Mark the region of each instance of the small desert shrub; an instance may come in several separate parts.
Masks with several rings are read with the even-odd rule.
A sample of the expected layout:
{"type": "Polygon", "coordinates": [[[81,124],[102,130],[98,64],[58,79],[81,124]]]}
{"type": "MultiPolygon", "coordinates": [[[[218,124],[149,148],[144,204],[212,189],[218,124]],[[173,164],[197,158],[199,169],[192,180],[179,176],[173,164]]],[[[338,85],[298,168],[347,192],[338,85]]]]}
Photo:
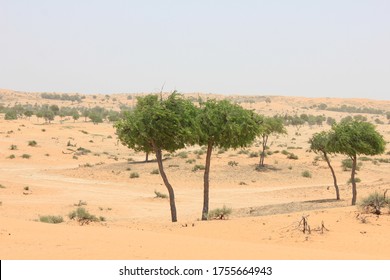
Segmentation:
{"type": "Polygon", "coordinates": [[[286,150],[282,150],[281,154],[282,153],[284,155],[289,155],[290,153],[286,150]]]}
{"type": "Polygon", "coordinates": [[[13,144],[10,146],[10,150],[17,150],[17,145],[13,145],[13,144]]]}
{"type": "Polygon", "coordinates": [[[242,181],[238,183],[240,184],[238,185],[248,185],[244,182],[242,181]]]}
{"type": "Polygon", "coordinates": [[[41,129],[42,132],[46,132],[46,129],[41,129]]]}
{"type": "Polygon", "coordinates": [[[131,167],[127,167],[126,170],[127,171],[131,171],[132,170],[131,167]]]}
{"type": "Polygon", "coordinates": [[[238,162],[234,161],[230,161],[229,160],[228,165],[234,167],[232,166],[237,166],[238,164],[238,162]]]}
{"type": "Polygon", "coordinates": [[[159,170],[158,169],[154,169],[149,173],[152,174],[159,174],[159,170]]]}
{"type": "Polygon", "coordinates": [[[37,142],[34,140],[30,140],[32,141],[28,141],[28,145],[33,147],[37,146],[37,142]]]}
{"type": "Polygon", "coordinates": [[[304,170],[306,171],[303,171],[301,175],[303,176],[301,177],[310,178],[312,177],[312,175],[308,170],[304,170]]]}
{"type": "Polygon", "coordinates": [[[14,159],[16,156],[13,154],[12,154],[7,158],[12,159],[14,159]]]}
{"type": "Polygon", "coordinates": [[[195,150],[193,153],[200,156],[201,155],[203,155],[205,153],[204,150],[200,149],[201,150],[195,150]]]}
{"type": "Polygon", "coordinates": [[[249,157],[252,158],[257,157],[260,155],[256,152],[250,152],[249,157]]]}
{"type": "Polygon", "coordinates": [[[222,148],[218,150],[217,154],[222,154],[226,152],[228,150],[224,148],[222,148]]]}
{"type": "Polygon", "coordinates": [[[387,159],[380,158],[376,159],[378,161],[376,162],[385,163],[390,163],[390,159],[387,159]]]}
{"type": "Polygon", "coordinates": [[[227,207],[225,205],[221,208],[217,208],[210,211],[209,211],[208,215],[208,219],[225,219],[232,213],[232,209],[227,207]]]}
{"type": "Polygon", "coordinates": [[[200,170],[204,170],[205,168],[205,166],[203,165],[195,165],[192,169],[193,172],[200,170]]]}
{"type": "Polygon", "coordinates": [[[238,151],[238,154],[248,154],[251,152],[248,150],[241,149],[243,150],[238,151]]]}
{"type": "Polygon", "coordinates": [[[78,206],[78,207],[87,205],[87,202],[82,200],[79,200],[79,202],[74,204],[74,206],[78,206]]]}
{"type": "Polygon", "coordinates": [[[292,170],[293,167],[291,165],[287,168],[290,170],[292,170]]]}
{"type": "Polygon", "coordinates": [[[298,158],[298,156],[292,153],[291,153],[286,157],[289,159],[297,160],[298,158]]]}
{"type": "Polygon", "coordinates": [[[90,214],[86,209],[82,207],[78,207],[76,210],[69,213],[68,217],[73,220],[74,219],[75,219],[82,225],[87,224],[91,222],[96,222],[100,220],[95,216],[90,214]]]}
{"type": "Polygon", "coordinates": [[[388,207],[390,211],[390,199],[376,192],[375,193],[371,193],[368,197],[363,198],[359,204],[358,204],[360,208],[367,212],[369,212],[374,213],[378,215],[381,214],[381,208],[384,207],[388,207]]]}
{"type": "Polygon", "coordinates": [[[91,152],[91,150],[81,147],[80,147],[77,149],[78,153],[83,155],[87,154],[91,152]]]}
{"type": "MultiPolygon", "coordinates": [[[[356,177],[355,180],[356,183],[360,183],[361,181],[361,179],[356,177]]],[[[347,184],[351,184],[352,182],[350,177],[347,182],[347,184]]]]}
{"type": "Polygon", "coordinates": [[[191,164],[197,161],[194,159],[189,159],[185,162],[191,164]]]}
{"type": "Polygon", "coordinates": [[[32,156],[28,154],[24,154],[23,153],[22,158],[27,159],[28,159],[32,156]]]}
{"type": "Polygon", "coordinates": [[[139,178],[140,177],[139,173],[135,172],[133,172],[130,174],[130,178],[139,178]]]}
{"type": "MultiPolygon", "coordinates": [[[[343,171],[348,171],[352,169],[353,162],[352,159],[348,158],[346,160],[345,158],[342,162],[343,171]]],[[[359,162],[356,167],[357,172],[359,169],[360,171],[360,168],[363,164],[360,162],[359,162]]]]}
{"type": "Polygon", "coordinates": [[[183,151],[181,152],[180,152],[176,155],[179,157],[183,159],[188,158],[188,152],[183,151]]]}
{"type": "Polygon", "coordinates": [[[155,190],[154,192],[156,196],[154,197],[159,198],[164,198],[162,199],[168,198],[168,195],[162,193],[155,190]]]}
{"type": "Polygon", "coordinates": [[[372,161],[372,159],[368,157],[364,156],[360,157],[359,156],[359,160],[364,161],[372,161]]]}
{"type": "Polygon", "coordinates": [[[129,162],[131,162],[135,160],[131,157],[126,160],[129,162]]]}
{"type": "Polygon", "coordinates": [[[99,216],[99,221],[103,222],[106,221],[106,218],[102,216],[99,216]]]}
{"type": "Polygon", "coordinates": [[[0,185],[0,189],[2,189],[7,188],[1,184],[0,185]]]}
{"type": "Polygon", "coordinates": [[[266,155],[272,155],[274,153],[272,151],[268,150],[266,153],[266,155]]]}
{"type": "Polygon", "coordinates": [[[84,134],[89,134],[87,131],[83,130],[80,131],[84,134]]]}
{"type": "Polygon", "coordinates": [[[80,166],[83,167],[93,167],[93,165],[89,163],[87,163],[83,165],[80,166]]]}
{"type": "Polygon", "coordinates": [[[40,219],[40,222],[56,224],[58,223],[62,223],[64,221],[62,216],[55,216],[49,215],[47,216],[40,216],[39,221],[40,219]]]}

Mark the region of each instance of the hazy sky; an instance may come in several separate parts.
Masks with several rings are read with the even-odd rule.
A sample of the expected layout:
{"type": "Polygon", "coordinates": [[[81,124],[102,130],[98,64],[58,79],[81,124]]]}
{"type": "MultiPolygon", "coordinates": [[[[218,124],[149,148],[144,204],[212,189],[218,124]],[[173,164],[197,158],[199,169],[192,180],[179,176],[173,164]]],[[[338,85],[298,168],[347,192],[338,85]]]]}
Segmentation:
{"type": "Polygon", "coordinates": [[[0,0],[0,88],[28,91],[83,93],[158,92],[165,83],[164,90],[169,91],[235,94],[284,95],[326,97],[362,97],[378,99],[390,99],[390,0],[347,1],[279,0],[258,1],[200,0],[162,0],[158,1],[144,0],[135,1],[59,0],[0,0]]]}

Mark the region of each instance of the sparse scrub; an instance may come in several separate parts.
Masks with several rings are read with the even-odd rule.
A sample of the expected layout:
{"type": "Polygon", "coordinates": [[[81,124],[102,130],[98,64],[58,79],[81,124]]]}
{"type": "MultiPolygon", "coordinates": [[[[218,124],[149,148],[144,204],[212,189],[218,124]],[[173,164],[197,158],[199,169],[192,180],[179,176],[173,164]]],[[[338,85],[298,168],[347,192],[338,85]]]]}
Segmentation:
{"type": "Polygon", "coordinates": [[[0,185],[0,189],[2,189],[7,188],[1,184],[0,185]]]}
{"type": "Polygon", "coordinates": [[[152,174],[159,174],[159,170],[158,169],[154,169],[149,173],[152,174]]]}
{"type": "Polygon", "coordinates": [[[205,166],[200,164],[201,165],[195,165],[192,169],[193,172],[200,170],[204,170],[205,168],[205,166]]]}
{"type": "Polygon", "coordinates": [[[37,142],[34,140],[30,140],[32,141],[28,141],[28,145],[32,147],[33,147],[37,146],[37,142]]]}
{"type": "Polygon", "coordinates": [[[186,163],[191,164],[197,161],[194,159],[190,159],[186,161],[186,163]]]}
{"type": "Polygon", "coordinates": [[[13,144],[10,146],[10,150],[17,150],[17,145],[13,145],[13,144]]]}
{"type": "Polygon", "coordinates": [[[64,221],[62,216],[55,216],[50,215],[46,216],[40,216],[39,221],[40,219],[40,222],[56,224],[61,223],[64,221]]]}
{"type": "Polygon", "coordinates": [[[14,154],[10,154],[12,155],[8,156],[9,159],[14,159],[16,156],[14,154]]]}
{"type": "Polygon", "coordinates": [[[225,205],[221,208],[217,208],[210,211],[209,211],[208,215],[208,219],[227,219],[230,214],[232,213],[232,209],[227,207],[225,205]]]}
{"type": "Polygon", "coordinates": [[[251,152],[249,150],[241,149],[242,150],[238,151],[238,154],[248,154],[251,152]]]}
{"type": "Polygon", "coordinates": [[[289,153],[287,157],[289,159],[297,160],[298,158],[298,156],[293,153],[289,153]]]}
{"type": "Polygon", "coordinates": [[[28,159],[32,156],[28,154],[24,154],[23,153],[22,158],[27,159],[28,159]]]}
{"type": "MultiPolygon", "coordinates": [[[[348,171],[352,169],[353,162],[352,159],[348,158],[346,160],[345,158],[342,162],[343,171],[348,171]]],[[[359,162],[356,167],[356,170],[359,171],[361,166],[363,165],[361,164],[363,163],[359,162]]]]}
{"type": "Polygon", "coordinates": [[[155,190],[155,192],[154,190],[155,196],[156,198],[160,198],[164,199],[168,198],[168,195],[167,195],[155,190]]]}
{"type": "Polygon", "coordinates": [[[281,154],[282,153],[284,155],[289,155],[290,153],[286,150],[282,150],[281,154]]]}
{"type": "Polygon", "coordinates": [[[79,155],[85,155],[91,152],[91,150],[81,147],[80,146],[77,150],[79,155]]]}
{"type": "Polygon", "coordinates": [[[179,157],[183,159],[188,158],[188,152],[184,151],[180,152],[176,155],[179,157]]]}
{"type": "Polygon", "coordinates": [[[360,203],[359,202],[359,207],[366,212],[373,213],[378,215],[382,214],[381,208],[386,207],[388,207],[390,211],[390,199],[386,197],[386,192],[382,195],[381,196],[378,192],[372,193],[367,197],[362,199],[360,203]]]}
{"type": "Polygon", "coordinates": [[[364,161],[372,161],[372,158],[366,157],[367,156],[365,156],[359,157],[359,160],[364,161]]]}
{"type": "MultiPolygon", "coordinates": [[[[361,181],[361,179],[357,177],[355,179],[355,183],[360,183],[361,181]]],[[[352,182],[351,178],[349,178],[347,182],[347,184],[351,184],[352,182]]]]}
{"type": "Polygon", "coordinates": [[[234,167],[232,166],[237,166],[238,164],[238,162],[234,161],[230,161],[229,160],[228,165],[234,167]]]}
{"type": "Polygon", "coordinates": [[[139,173],[135,172],[133,172],[130,174],[130,178],[133,178],[131,179],[135,178],[139,178],[140,177],[139,173]]]}
{"type": "Polygon", "coordinates": [[[312,174],[309,172],[311,171],[306,170],[304,171],[303,171],[301,175],[303,176],[301,177],[310,178],[312,177],[312,174]]]}
{"type": "Polygon", "coordinates": [[[250,152],[249,155],[250,158],[254,158],[259,156],[259,153],[255,152],[250,152]]]}
{"type": "Polygon", "coordinates": [[[193,153],[200,156],[201,155],[202,155],[206,152],[202,149],[200,149],[193,152],[193,153]]]}
{"type": "Polygon", "coordinates": [[[74,206],[78,206],[78,207],[87,205],[87,202],[82,200],[79,200],[79,202],[74,204],[74,206]]]}
{"type": "Polygon", "coordinates": [[[72,220],[77,220],[81,225],[88,224],[91,222],[96,222],[100,220],[95,216],[90,214],[86,209],[82,207],[78,207],[76,210],[69,213],[68,217],[72,220]]]}

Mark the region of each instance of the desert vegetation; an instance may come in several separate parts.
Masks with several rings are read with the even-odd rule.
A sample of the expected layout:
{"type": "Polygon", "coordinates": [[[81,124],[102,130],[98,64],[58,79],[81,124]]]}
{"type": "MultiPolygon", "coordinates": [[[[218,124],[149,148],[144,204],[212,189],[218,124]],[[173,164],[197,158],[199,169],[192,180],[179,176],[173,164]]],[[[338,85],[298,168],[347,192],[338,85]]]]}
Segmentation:
{"type": "MultiPolygon", "coordinates": [[[[384,192],[388,184],[389,151],[386,145],[390,139],[386,113],[378,114],[338,112],[320,109],[318,100],[302,101],[292,98],[287,102],[281,97],[272,97],[269,104],[261,97],[240,98],[212,95],[188,96],[175,93],[175,99],[167,93],[156,95],[140,94],[129,99],[124,95],[106,96],[97,94],[95,99],[89,94],[81,102],[57,99],[20,99],[13,101],[10,96],[2,98],[0,111],[2,160],[4,167],[1,171],[2,237],[20,238],[25,232],[16,230],[19,224],[33,233],[35,229],[46,228],[38,236],[85,235],[87,231],[97,233],[91,239],[103,238],[122,232],[141,243],[148,231],[165,236],[158,245],[172,232],[179,243],[181,238],[192,237],[197,247],[201,248],[198,237],[222,241],[234,247],[228,240],[244,240],[254,246],[279,244],[295,252],[293,246],[321,250],[319,239],[334,251],[353,252],[352,242],[360,236],[382,245],[384,240],[375,237],[374,229],[365,228],[377,223],[385,229],[389,208],[384,192]],[[334,141],[329,139],[337,133],[344,137],[349,134],[364,139],[363,150],[356,150],[356,163],[353,154],[344,152],[329,143],[356,142],[353,137],[334,141]],[[168,184],[172,186],[178,224],[172,223],[171,197],[162,175],[157,156],[150,139],[154,140],[161,151],[161,162],[168,184]],[[129,145],[128,136],[137,139],[140,148],[134,148],[129,145]],[[281,130],[270,132],[270,122],[277,121],[281,130]],[[94,123],[89,114],[93,108],[99,118],[94,123]],[[336,236],[346,249],[335,249],[336,236]],[[355,192],[357,207],[349,207],[355,192]],[[7,120],[5,111],[10,111],[15,118],[7,120]],[[210,139],[214,142],[210,153],[208,148],[210,139]],[[349,240],[339,234],[343,232],[348,232],[349,240]],[[354,188],[351,176],[355,167],[354,188]],[[344,124],[353,128],[337,129],[344,124]],[[209,163],[208,176],[205,180],[208,159],[209,163]],[[58,226],[43,225],[58,222],[58,226]],[[192,118],[185,117],[186,109],[192,118]],[[216,233],[231,232],[228,236],[216,233]],[[50,111],[45,119],[43,111],[50,111]],[[205,197],[205,184],[209,193],[205,197]],[[205,212],[207,202],[211,207],[205,212]],[[119,130],[118,122],[124,124],[119,130]],[[199,222],[203,219],[213,222],[199,222]]],[[[331,107],[340,107],[335,101],[322,99],[331,107]]],[[[64,238],[60,241],[54,237],[58,244],[76,241],[64,238]]],[[[388,113],[389,108],[378,103],[377,108],[388,113]]],[[[110,244],[127,239],[122,237],[111,239],[110,244]]],[[[367,249],[361,249],[370,256],[379,256],[367,249]]],[[[2,243],[2,247],[15,245],[17,243],[2,243]]],[[[365,107],[350,103],[357,108],[365,107]]],[[[57,251],[55,244],[50,249],[57,251]]]]}

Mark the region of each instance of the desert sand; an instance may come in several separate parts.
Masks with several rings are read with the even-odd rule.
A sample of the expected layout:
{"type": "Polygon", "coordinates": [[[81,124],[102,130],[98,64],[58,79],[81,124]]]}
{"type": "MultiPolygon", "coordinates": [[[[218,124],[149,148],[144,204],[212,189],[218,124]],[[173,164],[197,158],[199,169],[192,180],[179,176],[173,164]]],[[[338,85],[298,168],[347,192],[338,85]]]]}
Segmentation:
{"type": "MultiPolygon", "coordinates": [[[[316,154],[309,152],[308,139],[316,132],[331,129],[326,123],[320,126],[287,127],[288,135],[270,136],[269,145],[273,154],[266,157],[267,168],[261,171],[254,170],[259,160],[237,150],[218,151],[213,153],[210,177],[210,209],[225,206],[232,208],[233,213],[225,220],[200,221],[202,206],[203,171],[191,171],[195,164],[204,164],[205,156],[196,154],[202,147],[187,147],[185,157],[170,155],[164,162],[167,174],[175,190],[178,216],[178,223],[171,223],[168,199],[156,198],[155,191],[167,193],[160,175],[150,173],[158,167],[152,154],[149,162],[144,162],[145,155],[131,150],[119,143],[112,124],[107,121],[97,125],[87,120],[56,117],[50,124],[36,117],[5,120],[2,113],[0,122],[0,259],[273,259],[390,259],[390,214],[378,215],[364,213],[357,206],[351,206],[351,187],[347,182],[351,173],[342,170],[341,161],[346,158],[340,155],[332,157],[341,192],[341,201],[336,201],[331,174],[324,160],[314,161],[316,154]],[[101,221],[82,225],[68,218],[68,214],[76,209],[78,205],[83,205],[91,214],[101,217],[101,221]],[[64,217],[64,223],[54,224],[39,222],[40,216],[57,215],[64,217]],[[299,223],[303,216],[307,217],[312,233],[303,233],[299,223]],[[287,150],[297,155],[297,160],[288,159],[281,150],[287,150]],[[76,156],[73,151],[81,147],[91,152],[76,156]],[[313,175],[310,179],[301,175],[306,169],[313,175]],[[129,178],[132,172],[138,172],[139,178],[129,178]],[[37,146],[29,146],[28,141],[37,141],[37,146]],[[238,165],[230,166],[228,161],[235,161],[238,165]],[[28,154],[30,158],[23,158],[22,154],[28,154]],[[11,150],[11,145],[16,145],[17,149],[11,150]],[[322,223],[326,229],[320,230],[322,223]]],[[[244,107],[266,115],[285,114],[320,114],[340,120],[349,113],[319,110],[315,105],[323,103],[335,107],[343,105],[374,108],[390,111],[390,101],[350,99],[290,97],[269,96],[271,102],[265,102],[264,98],[230,96],[244,107]]],[[[59,106],[100,106],[118,111],[120,104],[134,107],[134,99],[128,100],[125,94],[114,94],[107,98],[103,95],[87,95],[80,105],[67,101],[41,99],[40,93],[26,93],[0,89],[0,102],[4,107],[18,104],[55,104],[59,106]]],[[[382,193],[390,187],[389,164],[374,159],[389,159],[389,145],[384,154],[364,162],[357,176],[362,180],[358,185],[358,200],[375,191],[382,193]]],[[[390,127],[385,115],[364,114],[370,122],[378,118],[384,122],[377,125],[377,130],[390,142],[390,127]]],[[[260,147],[258,142],[245,150],[259,153],[260,147]]],[[[217,95],[207,97],[224,98],[217,95]]]]}

